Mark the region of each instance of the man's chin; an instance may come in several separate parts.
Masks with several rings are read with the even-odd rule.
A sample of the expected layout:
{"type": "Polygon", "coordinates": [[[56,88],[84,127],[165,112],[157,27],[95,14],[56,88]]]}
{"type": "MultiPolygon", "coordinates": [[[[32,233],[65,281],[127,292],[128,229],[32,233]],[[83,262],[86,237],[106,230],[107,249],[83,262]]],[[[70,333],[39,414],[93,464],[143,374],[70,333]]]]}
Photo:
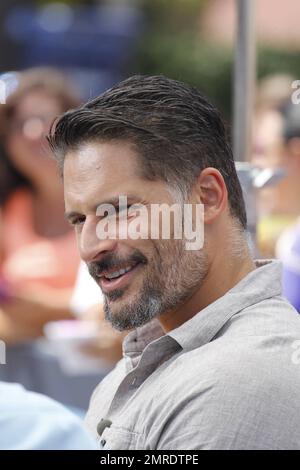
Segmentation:
{"type": "Polygon", "coordinates": [[[108,301],[105,298],[104,311],[106,320],[110,322],[113,328],[119,331],[128,331],[142,326],[148,323],[155,317],[159,315],[161,305],[159,301],[151,298],[146,302],[144,297],[142,295],[140,299],[135,298],[130,301],[126,295],[126,300],[121,298],[112,301],[108,301]]]}
{"type": "Polygon", "coordinates": [[[124,315],[122,309],[121,311],[119,310],[107,308],[106,310],[105,308],[105,318],[111,325],[114,329],[122,332],[123,331],[129,331],[135,328],[136,328],[131,316],[125,315],[124,315]]]}
{"type": "Polygon", "coordinates": [[[131,324],[132,320],[131,320],[134,315],[134,308],[132,305],[132,301],[130,301],[131,296],[124,289],[120,290],[109,293],[109,295],[105,295],[104,310],[105,315],[105,319],[111,323],[112,327],[120,331],[125,331],[134,328],[131,324]]]}

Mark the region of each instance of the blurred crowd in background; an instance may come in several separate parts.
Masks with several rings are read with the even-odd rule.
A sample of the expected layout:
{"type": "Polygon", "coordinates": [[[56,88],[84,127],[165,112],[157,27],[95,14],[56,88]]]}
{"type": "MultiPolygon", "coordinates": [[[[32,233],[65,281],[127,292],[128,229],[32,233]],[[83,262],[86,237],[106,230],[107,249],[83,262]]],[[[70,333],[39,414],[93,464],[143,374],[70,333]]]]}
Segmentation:
{"type": "MultiPolygon", "coordinates": [[[[123,335],[112,330],[103,317],[101,292],[79,260],[73,230],[65,221],[62,183],[45,138],[56,116],[97,95],[121,79],[135,73],[162,74],[194,84],[219,107],[229,123],[232,119],[232,102],[235,14],[235,0],[151,0],[67,1],[63,2],[0,0],[0,37],[1,43],[0,66],[0,287],[0,337],[7,345],[6,366],[0,366],[0,380],[21,383],[32,390],[44,393],[80,411],[86,409],[93,389],[121,357],[123,335]]],[[[257,251],[260,257],[279,257],[284,265],[283,279],[284,293],[300,313],[300,106],[292,102],[292,83],[300,77],[300,31],[296,22],[300,8],[299,1],[259,0],[257,4],[257,89],[253,116],[252,163],[259,168],[282,169],[282,177],[271,186],[257,191],[257,251]]]]}

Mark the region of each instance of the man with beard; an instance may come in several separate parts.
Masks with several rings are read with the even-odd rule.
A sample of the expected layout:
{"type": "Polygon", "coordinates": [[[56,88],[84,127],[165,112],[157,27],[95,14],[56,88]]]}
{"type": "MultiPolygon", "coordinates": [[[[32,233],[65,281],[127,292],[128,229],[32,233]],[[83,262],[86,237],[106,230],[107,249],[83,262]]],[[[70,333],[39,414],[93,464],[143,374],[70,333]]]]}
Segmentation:
{"type": "Polygon", "coordinates": [[[62,170],[65,192],[66,216],[75,228],[80,254],[103,293],[107,320],[118,330],[131,330],[123,342],[123,358],[94,392],[85,422],[103,449],[275,449],[300,448],[300,402],[298,395],[300,376],[295,355],[300,333],[300,320],[294,309],[281,296],[280,267],[276,261],[253,261],[249,251],[245,234],[246,220],[244,202],[224,124],[218,111],[195,89],[183,83],[160,76],[133,76],[78,109],[70,111],[59,119],[49,141],[62,170]],[[204,205],[204,246],[199,250],[186,250],[185,237],[177,240],[173,231],[169,239],[144,237],[97,236],[97,225],[110,214],[98,213],[96,209],[104,204],[115,208],[120,226],[124,220],[119,202],[120,195],[126,195],[129,208],[140,204],[150,211],[152,204],[204,205]]]}

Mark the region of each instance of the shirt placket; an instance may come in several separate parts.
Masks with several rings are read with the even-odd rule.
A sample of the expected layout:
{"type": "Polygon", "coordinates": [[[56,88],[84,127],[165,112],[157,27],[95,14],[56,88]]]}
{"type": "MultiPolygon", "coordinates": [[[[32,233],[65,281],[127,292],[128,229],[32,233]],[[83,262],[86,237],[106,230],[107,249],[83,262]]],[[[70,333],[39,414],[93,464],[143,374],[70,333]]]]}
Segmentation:
{"type": "Polygon", "coordinates": [[[119,386],[110,405],[108,413],[109,419],[113,419],[113,416],[118,414],[123,407],[142,384],[159,366],[165,362],[181,349],[178,343],[172,338],[166,336],[151,343],[147,346],[142,354],[138,363],[135,368],[130,371],[122,381],[119,386]]]}

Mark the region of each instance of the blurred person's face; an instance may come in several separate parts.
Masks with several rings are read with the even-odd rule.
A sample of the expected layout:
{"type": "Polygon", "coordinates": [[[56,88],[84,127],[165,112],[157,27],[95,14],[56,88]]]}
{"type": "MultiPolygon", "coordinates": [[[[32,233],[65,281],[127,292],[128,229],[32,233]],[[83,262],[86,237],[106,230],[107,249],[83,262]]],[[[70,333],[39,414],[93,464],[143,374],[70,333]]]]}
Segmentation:
{"type": "Polygon", "coordinates": [[[33,183],[42,181],[56,174],[56,167],[54,161],[50,158],[50,151],[45,137],[48,133],[51,125],[55,118],[63,111],[57,99],[42,91],[33,91],[22,97],[16,108],[15,112],[9,123],[9,130],[6,142],[6,149],[11,160],[16,168],[33,183]]]}
{"type": "Polygon", "coordinates": [[[119,330],[131,329],[144,324],[160,314],[172,311],[188,300],[200,286],[208,271],[208,262],[204,249],[196,251],[186,250],[182,239],[123,239],[117,238],[101,239],[97,237],[96,226],[100,219],[96,214],[96,209],[102,203],[112,203],[117,206],[119,195],[127,195],[128,204],[142,204],[150,209],[150,204],[165,204],[172,205],[176,198],[164,181],[150,181],[140,176],[138,157],[130,144],[122,142],[86,143],[75,151],[67,153],[64,164],[65,205],[68,218],[75,227],[81,257],[87,263],[90,273],[99,285],[104,295],[104,303],[106,318],[119,330]]]}
{"type": "Polygon", "coordinates": [[[282,136],[284,122],[280,113],[274,110],[267,110],[256,116],[254,131],[254,149],[252,159],[252,163],[263,168],[271,168],[280,167],[284,172],[284,176],[277,182],[274,185],[261,189],[258,194],[258,203],[259,213],[263,216],[268,217],[273,214],[295,215],[299,215],[299,196],[300,152],[294,142],[284,143],[282,136]]]}
{"type": "Polygon", "coordinates": [[[262,112],[255,117],[254,126],[253,153],[252,151],[252,163],[262,168],[271,167],[269,168],[279,167],[284,165],[284,153],[282,137],[283,120],[279,112],[268,110],[263,112],[262,112]]]}

